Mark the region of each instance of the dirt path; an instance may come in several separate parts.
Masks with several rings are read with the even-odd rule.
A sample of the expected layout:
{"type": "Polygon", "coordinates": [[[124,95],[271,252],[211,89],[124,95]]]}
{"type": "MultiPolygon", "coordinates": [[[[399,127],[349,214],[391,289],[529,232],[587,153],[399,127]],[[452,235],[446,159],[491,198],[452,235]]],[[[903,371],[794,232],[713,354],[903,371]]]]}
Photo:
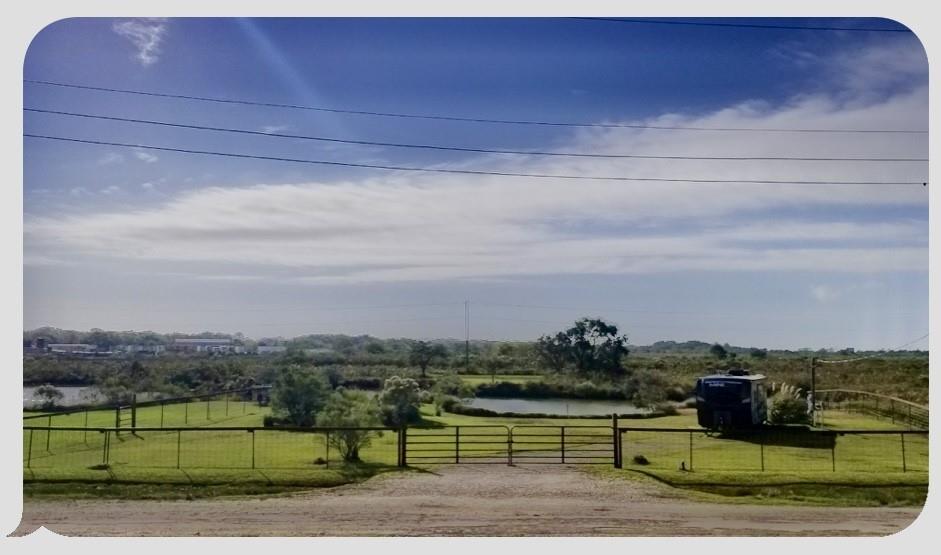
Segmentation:
{"type": "Polygon", "coordinates": [[[550,465],[508,467],[500,465],[447,466],[433,472],[385,475],[361,484],[282,497],[260,498],[224,498],[190,501],[27,501],[17,535],[26,534],[42,525],[63,535],[147,536],[322,535],[550,536],[616,535],[621,536],[694,535],[887,535],[905,528],[920,512],[914,508],[824,508],[714,504],[692,501],[657,485],[596,478],[574,467],[550,465]]]}

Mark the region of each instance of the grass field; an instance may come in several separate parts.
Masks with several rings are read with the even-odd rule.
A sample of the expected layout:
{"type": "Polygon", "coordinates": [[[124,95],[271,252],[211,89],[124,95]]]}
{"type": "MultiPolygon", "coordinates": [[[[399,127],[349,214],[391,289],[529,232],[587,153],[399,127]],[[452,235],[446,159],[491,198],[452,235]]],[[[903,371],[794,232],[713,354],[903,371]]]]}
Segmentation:
{"type": "MultiPolygon", "coordinates": [[[[327,487],[353,482],[396,469],[397,435],[386,431],[361,452],[363,464],[342,464],[335,453],[328,453],[324,433],[260,430],[255,433],[213,429],[221,427],[260,427],[269,408],[239,401],[216,401],[164,406],[141,407],[138,411],[138,427],[180,426],[195,429],[182,431],[142,431],[110,436],[106,447],[104,433],[80,431],[24,432],[24,490],[28,495],[131,496],[198,496],[238,493],[276,493],[298,488],[327,487]],[[154,483],[169,484],[170,488],[153,489],[154,483]],[[101,484],[120,484],[119,488],[100,488],[101,484]]],[[[636,479],[640,476],[724,499],[764,500],[838,504],[919,504],[927,489],[927,436],[906,436],[906,470],[902,472],[900,435],[839,436],[835,445],[795,446],[784,440],[761,443],[693,434],[693,458],[689,457],[691,434],[630,431],[623,438],[624,470],[598,465],[594,471],[636,479]],[[649,464],[634,464],[635,455],[643,455],[649,464]]],[[[598,436],[586,443],[609,444],[610,419],[489,418],[450,414],[435,417],[431,405],[422,408],[428,429],[410,431],[409,460],[411,465],[434,464],[437,459],[418,459],[424,449],[450,450],[454,430],[450,426],[490,426],[462,429],[463,442],[473,433],[491,433],[505,426],[546,426],[542,432],[531,428],[526,432],[552,440],[559,427],[597,426],[584,432],[598,436]],[[439,445],[422,445],[427,441],[443,443],[439,445]]],[[[833,429],[902,430],[899,425],[861,415],[832,412],[825,415],[825,424],[833,429]]],[[[115,421],[114,410],[52,416],[53,427],[93,427],[112,427],[115,421]]],[[[679,415],[648,419],[622,420],[620,425],[641,428],[697,428],[694,410],[682,410],[679,415]]],[[[505,441],[499,435],[477,438],[476,453],[464,452],[464,458],[505,453],[505,441]]],[[[46,426],[47,417],[26,421],[27,425],[46,426]]],[[[556,448],[551,445],[530,447],[531,452],[556,448]]],[[[518,443],[514,453],[525,456],[526,448],[518,443]]]]}
{"type": "Polygon", "coordinates": [[[529,374],[512,374],[480,375],[458,374],[462,381],[472,386],[476,386],[480,384],[488,384],[498,382],[508,382],[520,384],[543,381],[545,379],[543,375],[529,374]]]}

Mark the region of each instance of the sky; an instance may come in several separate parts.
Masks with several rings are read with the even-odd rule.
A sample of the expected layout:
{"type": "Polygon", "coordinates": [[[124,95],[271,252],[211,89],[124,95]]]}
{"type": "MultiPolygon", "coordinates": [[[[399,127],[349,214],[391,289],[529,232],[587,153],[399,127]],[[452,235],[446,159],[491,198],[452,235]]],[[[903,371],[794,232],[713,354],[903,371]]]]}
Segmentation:
{"type": "MultiPolygon", "coordinates": [[[[242,333],[257,338],[320,333],[370,334],[381,337],[463,338],[467,300],[473,339],[528,340],[563,329],[583,315],[615,322],[632,344],[693,340],[782,348],[894,348],[928,332],[928,136],[928,127],[927,60],[921,44],[912,33],[653,24],[567,19],[85,19],[56,21],[34,37],[24,62],[24,108],[253,131],[239,134],[25,111],[25,134],[279,158],[479,173],[407,171],[216,156],[24,137],[24,327],[242,333]],[[64,87],[34,81],[341,110],[586,125],[533,125],[394,117],[150,96],[64,87]],[[591,154],[596,157],[490,153],[368,145],[278,137],[270,134],[490,150],[591,154]],[[875,130],[865,133],[746,131],[742,129],[875,130]],[[733,159],[740,158],[888,158],[901,161],[733,159]]],[[[688,21],[807,27],[901,29],[899,23],[881,19],[683,19],[688,21]]]]}

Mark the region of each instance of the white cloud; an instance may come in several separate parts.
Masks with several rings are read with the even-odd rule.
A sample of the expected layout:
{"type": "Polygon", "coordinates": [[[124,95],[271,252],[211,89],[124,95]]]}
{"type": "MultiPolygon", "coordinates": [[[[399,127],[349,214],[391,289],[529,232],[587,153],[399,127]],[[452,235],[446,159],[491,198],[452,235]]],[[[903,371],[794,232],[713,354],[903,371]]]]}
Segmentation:
{"type": "Polygon", "coordinates": [[[137,159],[142,161],[146,163],[153,163],[158,161],[159,159],[157,156],[147,152],[139,150],[135,150],[134,155],[137,159]]]}
{"type": "Polygon", "coordinates": [[[826,303],[838,299],[842,294],[843,292],[831,286],[825,285],[818,285],[811,288],[812,295],[817,301],[826,303]]]}
{"type": "Polygon", "coordinates": [[[262,127],[262,132],[267,134],[278,133],[288,130],[291,127],[288,125],[267,125],[262,127]]]}
{"type": "Polygon", "coordinates": [[[109,165],[121,163],[124,161],[124,157],[120,154],[112,152],[108,152],[97,161],[97,165],[109,165]]]}
{"type": "Polygon", "coordinates": [[[137,50],[135,57],[142,65],[148,66],[158,61],[161,51],[160,46],[166,31],[166,18],[141,18],[115,21],[112,26],[112,30],[119,35],[129,40],[137,50]]]}
{"type": "MultiPolygon", "coordinates": [[[[53,219],[32,218],[25,225],[26,248],[52,256],[62,250],[96,256],[147,260],[256,265],[259,275],[282,279],[289,268],[295,281],[309,283],[493,278],[545,274],[620,274],[687,271],[798,271],[871,273],[927,270],[927,221],[913,217],[853,216],[872,208],[926,209],[928,191],[920,186],[574,181],[549,179],[394,172],[350,182],[217,187],[187,192],[162,205],[128,212],[97,213],[53,219]]],[[[556,150],[617,154],[666,154],[700,156],[874,156],[927,157],[927,141],[924,135],[737,133],[619,129],[594,129],[578,132],[556,150]]],[[[552,158],[491,155],[449,164],[448,168],[547,174],[600,175],[663,178],[764,179],[791,181],[922,181],[927,176],[927,163],[872,163],[552,158]]],[[[699,127],[862,128],[925,128],[927,111],[927,88],[918,87],[862,104],[842,96],[804,95],[779,106],[753,100],[703,115],[667,114],[638,123],[699,127]]],[[[840,293],[823,287],[810,292],[821,301],[835,299],[840,293]]]]}
{"type": "Polygon", "coordinates": [[[109,195],[120,192],[121,188],[115,185],[111,185],[100,190],[101,194],[109,195]]]}
{"type": "Polygon", "coordinates": [[[145,182],[140,185],[141,188],[145,190],[150,191],[154,190],[155,186],[155,184],[151,182],[145,182]]]}
{"type": "Polygon", "coordinates": [[[90,195],[91,193],[87,188],[83,187],[74,187],[70,189],[69,194],[74,197],[77,197],[86,195],[90,195]]]}

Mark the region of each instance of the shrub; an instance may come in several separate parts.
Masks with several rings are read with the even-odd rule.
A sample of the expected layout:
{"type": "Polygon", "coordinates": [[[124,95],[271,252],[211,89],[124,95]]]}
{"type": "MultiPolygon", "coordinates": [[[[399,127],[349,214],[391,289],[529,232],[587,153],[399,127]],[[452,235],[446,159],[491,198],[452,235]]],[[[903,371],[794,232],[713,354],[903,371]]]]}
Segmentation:
{"type": "MultiPolygon", "coordinates": [[[[347,390],[340,388],[330,396],[322,411],[317,414],[317,421],[321,426],[342,428],[373,427],[380,425],[380,415],[379,408],[375,401],[362,392],[347,390]]],[[[334,431],[329,434],[329,445],[337,449],[344,461],[355,462],[360,460],[359,451],[369,445],[373,436],[382,434],[366,430],[348,429],[334,431]]]]}
{"type": "Polygon", "coordinates": [[[804,424],[809,423],[810,419],[807,410],[807,405],[805,401],[789,397],[781,397],[783,398],[774,399],[771,408],[769,415],[769,421],[773,424],[804,424]]]}
{"type": "Polygon", "coordinates": [[[329,384],[321,373],[310,369],[292,366],[287,368],[279,374],[271,390],[271,402],[273,410],[276,416],[283,418],[295,426],[310,426],[314,424],[316,415],[325,405],[329,388],[329,384]]]}
{"type": "Polygon", "coordinates": [[[419,383],[415,380],[410,378],[401,378],[397,376],[393,376],[386,380],[385,385],[378,398],[380,404],[382,408],[383,419],[386,425],[398,427],[403,425],[420,421],[420,414],[419,407],[421,400],[419,383]]]}
{"type": "Polygon", "coordinates": [[[633,457],[633,461],[635,464],[642,465],[650,465],[649,461],[645,456],[641,454],[638,454],[633,457]]]}

